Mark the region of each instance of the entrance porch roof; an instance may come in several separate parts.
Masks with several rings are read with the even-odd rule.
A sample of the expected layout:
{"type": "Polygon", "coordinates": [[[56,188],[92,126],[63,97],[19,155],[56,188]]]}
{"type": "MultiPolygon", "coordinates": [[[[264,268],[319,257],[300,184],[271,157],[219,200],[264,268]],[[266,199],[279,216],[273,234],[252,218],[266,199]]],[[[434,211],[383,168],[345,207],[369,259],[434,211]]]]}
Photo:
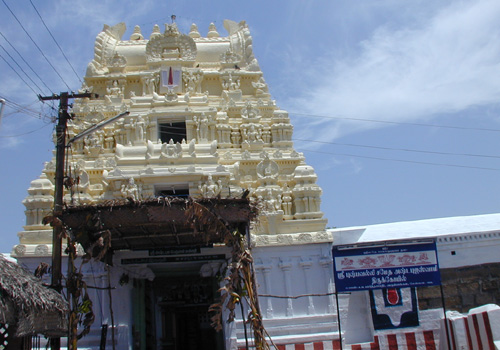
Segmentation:
{"type": "Polygon", "coordinates": [[[168,246],[204,246],[216,243],[224,243],[226,234],[250,225],[250,221],[256,217],[257,211],[247,198],[229,198],[225,199],[213,198],[201,199],[166,197],[161,197],[144,201],[120,200],[109,201],[101,204],[69,207],[64,210],[61,219],[72,239],[81,244],[86,249],[92,246],[103,236],[104,232],[109,232],[111,239],[111,249],[116,250],[145,250],[168,246]]]}

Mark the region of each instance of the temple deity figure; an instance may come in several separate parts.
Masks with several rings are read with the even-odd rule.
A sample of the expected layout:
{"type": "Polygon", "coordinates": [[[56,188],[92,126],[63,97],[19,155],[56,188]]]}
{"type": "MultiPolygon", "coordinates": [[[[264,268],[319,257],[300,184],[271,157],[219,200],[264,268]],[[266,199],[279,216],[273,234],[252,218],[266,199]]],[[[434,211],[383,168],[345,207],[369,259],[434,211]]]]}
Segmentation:
{"type": "Polygon", "coordinates": [[[122,97],[123,99],[123,88],[119,86],[118,81],[116,80],[114,80],[111,87],[107,88],[107,95],[115,97],[122,97]]]}
{"type": "Polygon", "coordinates": [[[85,144],[84,149],[86,153],[90,155],[95,156],[101,152],[102,150],[102,134],[100,133],[95,133],[89,135],[85,137],[84,142],[85,144]]]}
{"type": "Polygon", "coordinates": [[[252,86],[256,89],[256,94],[262,94],[268,91],[268,87],[263,77],[262,77],[256,82],[252,82],[252,86]]]}
{"type": "Polygon", "coordinates": [[[144,119],[140,114],[135,121],[132,124],[135,134],[135,141],[140,142],[144,141],[145,135],[146,123],[144,119]]]}
{"type": "Polygon", "coordinates": [[[219,195],[222,189],[222,182],[220,179],[215,182],[213,180],[211,175],[208,175],[208,178],[206,182],[202,184],[201,181],[198,187],[201,193],[204,198],[213,198],[219,195]]]}
{"type": "Polygon", "coordinates": [[[271,134],[270,127],[266,126],[264,126],[262,133],[262,138],[265,144],[266,143],[270,143],[271,141],[271,134]]]}
{"type": "Polygon", "coordinates": [[[184,82],[185,88],[188,93],[196,93],[198,90],[198,86],[201,78],[201,74],[197,71],[194,71],[188,70],[183,72],[182,77],[182,78],[184,82]]]}
{"type": "Polygon", "coordinates": [[[118,121],[115,126],[114,133],[114,140],[115,140],[117,144],[125,144],[127,139],[127,132],[125,124],[123,121],[118,121]]]}
{"type": "Polygon", "coordinates": [[[122,185],[121,188],[122,197],[131,199],[134,201],[136,201],[140,199],[140,193],[139,188],[135,182],[134,178],[130,176],[127,183],[122,185]]]}
{"type": "Polygon", "coordinates": [[[195,121],[196,125],[196,133],[198,142],[203,141],[207,141],[208,139],[208,129],[209,131],[208,124],[209,120],[208,119],[203,112],[200,117],[194,115],[193,120],[195,121]]]}
{"type": "Polygon", "coordinates": [[[238,78],[234,79],[233,78],[231,73],[230,72],[228,78],[224,79],[222,83],[223,85],[224,90],[234,91],[239,89],[240,87],[240,82],[238,78]]]}
{"type": "Polygon", "coordinates": [[[155,80],[154,76],[151,75],[144,78],[143,95],[143,96],[148,95],[152,95],[155,90],[155,80]]]}
{"type": "Polygon", "coordinates": [[[291,216],[292,214],[292,192],[289,187],[286,183],[283,188],[282,199],[282,207],[285,216],[291,216]]]}
{"type": "Polygon", "coordinates": [[[242,125],[242,137],[243,141],[248,141],[246,142],[252,143],[263,142],[262,137],[262,125],[258,124],[250,123],[251,124],[242,125]]]}
{"type": "Polygon", "coordinates": [[[281,210],[281,202],[282,202],[280,194],[275,195],[274,193],[273,195],[273,190],[269,187],[266,191],[264,196],[260,196],[261,201],[263,202],[264,210],[269,213],[274,212],[281,210]]]}

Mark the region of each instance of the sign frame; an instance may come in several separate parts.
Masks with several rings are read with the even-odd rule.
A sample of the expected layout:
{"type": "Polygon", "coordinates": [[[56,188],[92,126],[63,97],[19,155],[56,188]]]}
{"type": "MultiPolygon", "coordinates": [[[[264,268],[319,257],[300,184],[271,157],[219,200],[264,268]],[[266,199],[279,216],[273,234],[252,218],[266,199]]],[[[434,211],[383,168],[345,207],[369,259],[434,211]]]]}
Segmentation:
{"type": "Polygon", "coordinates": [[[364,244],[345,246],[334,246],[332,250],[335,284],[337,292],[347,292],[391,288],[421,287],[437,285],[441,285],[441,280],[436,245],[436,241],[407,241],[381,242],[363,245],[364,244]]]}

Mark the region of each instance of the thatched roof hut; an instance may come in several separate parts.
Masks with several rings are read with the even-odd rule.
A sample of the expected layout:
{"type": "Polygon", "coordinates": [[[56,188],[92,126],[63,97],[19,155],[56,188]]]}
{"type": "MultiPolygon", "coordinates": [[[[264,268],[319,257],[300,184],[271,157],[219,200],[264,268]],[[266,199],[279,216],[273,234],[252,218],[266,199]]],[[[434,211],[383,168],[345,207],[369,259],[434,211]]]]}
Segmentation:
{"type": "Polygon", "coordinates": [[[15,327],[16,331],[15,336],[20,337],[38,334],[42,334],[50,337],[57,336],[62,336],[67,334],[67,325],[68,305],[65,299],[57,292],[42,284],[41,280],[37,278],[31,273],[15,263],[9,261],[0,255],[0,323],[15,327]]]}

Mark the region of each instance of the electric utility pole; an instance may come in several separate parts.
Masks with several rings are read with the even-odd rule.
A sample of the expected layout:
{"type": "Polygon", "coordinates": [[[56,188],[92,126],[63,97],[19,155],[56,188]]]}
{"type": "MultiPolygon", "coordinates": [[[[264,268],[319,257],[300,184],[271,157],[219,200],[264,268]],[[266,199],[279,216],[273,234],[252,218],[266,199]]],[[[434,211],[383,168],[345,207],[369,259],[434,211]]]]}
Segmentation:
{"type": "MultiPolygon", "coordinates": [[[[88,93],[77,94],[73,93],[63,92],[59,95],[55,94],[51,96],[42,97],[38,96],[41,101],[54,100],[59,100],[58,123],[56,127],[56,161],[55,180],[54,203],[53,214],[54,220],[62,215],[63,203],[64,181],[64,166],[66,143],[66,137],[67,123],[72,117],[68,112],[69,104],[68,99],[98,97],[98,94],[88,93]]],[[[54,222],[53,226],[52,249],[52,264],[51,287],[60,293],[62,290],[61,282],[62,278],[62,227],[54,222]]],[[[60,338],[51,338],[51,349],[56,350],[60,350],[60,338]]]]}

